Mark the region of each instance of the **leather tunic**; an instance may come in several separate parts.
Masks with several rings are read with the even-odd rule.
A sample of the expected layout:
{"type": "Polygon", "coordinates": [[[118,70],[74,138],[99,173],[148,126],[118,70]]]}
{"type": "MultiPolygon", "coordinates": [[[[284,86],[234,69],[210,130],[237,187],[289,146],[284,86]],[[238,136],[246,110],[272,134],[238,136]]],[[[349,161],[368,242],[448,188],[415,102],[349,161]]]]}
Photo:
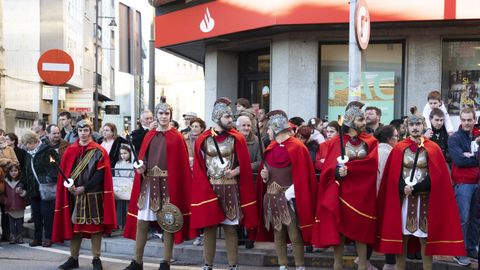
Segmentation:
{"type": "MultiPolygon", "coordinates": [[[[429,192],[422,192],[407,196],[407,218],[406,227],[407,231],[413,233],[419,229],[425,233],[428,233],[428,220],[427,216],[429,192]],[[421,207],[417,207],[419,203],[421,207]]],[[[416,168],[414,173],[414,177],[417,181],[417,183],[421,183],[428,175],[428,157],[427,152],[422,148],[418,157],[416,168]]],[[[410,148],[406,148],[403,158],[402,165],[402,180],[411,176],[411,174],[415,157],[415,153],[410,148]]],[[[404,198],[406,196],[402,193],[404,198]]]]}
{"type": "Polygon", "coordinates": [[[355,144],[349,141],[347,141],[345,148],[345,154],[348,156],[349,160],[364,159],[368,154],[368,148],[365,142],[361,141],[357,144],[355,144]]]}
{"type": "Polygon", "coordinates": [[[207,173],[210,183],[227,218],[232,221],[236,219],[241,219],[240,202],[238,181],[238,177],[230,178],[226,178],[224,175],[225,170],[236,168],[234,141],[235,143],[234,137],[229,135],[223,142],[217,142],[224,163],[222,164],[219,157],[212,137],[207,138],[204,143],[205,159],[207,169],[207,173]]]}
{"type": "MultiPolygon", "coordinates": [[[[72,223],[77,224],[103,224],[104,211],[103,206],[104,185],[102,181],[87,192],[74,197],[76,198],[70,201],[74,202],[74,210],[72,216],[72,223]]],[[[91,159],[75,181],[75,186],[86,186],[93,177],[97,169],[97,164],[102,158],[102,152],[96,149],[88,151],[95,151],[91,159]]],[[[75,166],[77,166],[82,158],[78,158],[75,166]]]]}
{"type": "Polygon", "coordinates": [[[270,230],[270,225],[272,225],[275,230],[280,231],[283,225],[290,225],[295,216],[291,211],[289,204],[285,196],[285,191],[293,184],[292,173],[292,166],[290,165],[286,167],[279,168],[268,166],[269,176],[269,180],[267,183],[267,190],[264,196],[263,206],[264,212],[263,214],[264,218],[264,223],[267,230],[270,230]]]}
{"type": "Polygon", "coordinates": [[[143,209],[147,193],[149,193],[149,208],[154,212],[159,211],[164,203],[168,201],[168,171],[167,154],[165,138],[165,134],[162,132],[157,132],[150,143],[147,155],[146,164],[147,169],[144,175],[143,181],[141,183],[141,189],[137,204],[139,209],[143,209]]]}

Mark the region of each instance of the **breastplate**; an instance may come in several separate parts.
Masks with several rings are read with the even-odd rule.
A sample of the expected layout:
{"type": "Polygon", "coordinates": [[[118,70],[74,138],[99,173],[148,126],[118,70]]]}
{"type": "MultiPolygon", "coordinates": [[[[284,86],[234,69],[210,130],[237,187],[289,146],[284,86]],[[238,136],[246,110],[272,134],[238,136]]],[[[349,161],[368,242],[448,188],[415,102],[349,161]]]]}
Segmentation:
{"type": "Polygon", "coordinates": [[[345,154],[348,156],[349,160],[364,159],[367,155],[367,146],[365,142],[361,141],[361,143],[357,145],[353,145],[348,140],[345,147],[345,154]]]}
{"type": "Polygon", "coordinates": [[[212,137],[208,137],[205,141],[204,145],[205,151],[206,156],[205,157],[208,176],[217,179],[224,178],[224,171],[233,167],[234,157],[234,136],[229,136],[222,142],[218,142],[218,146],[224,163],[222,163],[219,157],[212,137]]]}
{"type": "MultiPolygon", "coordinates": [[[[418,157],[417,164],[414,177],[418,183],[422,182],[428,174],[428,158],[427,153],[423,148],[418,157]]],[[[411,170],[412,172],[415,157],[415,153],[409,148],[407,148],[404,153],[403,160],[402,177],[404,179],[411,176],[411,170]]]]}

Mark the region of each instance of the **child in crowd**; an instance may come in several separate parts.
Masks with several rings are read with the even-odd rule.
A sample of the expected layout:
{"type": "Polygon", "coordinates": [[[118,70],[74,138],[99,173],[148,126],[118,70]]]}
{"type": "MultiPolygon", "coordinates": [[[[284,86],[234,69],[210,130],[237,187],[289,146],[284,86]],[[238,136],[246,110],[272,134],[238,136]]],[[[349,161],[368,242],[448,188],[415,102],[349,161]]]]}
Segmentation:
{"type": "Polygon", "coordinates": [[[128,208],[128,204],[129,200],[127,198],[116,196],[122,194],[131,193],[131,187],[132,189],[133,183],[133,179],[134,175],[132,157],[132,151],[128,145],[122,144],[120,147],[120,158],[115,165],[115,171],[113,179],[116,198],[116,206],[117,224],[121,230],[125,225],[126,216],[128,208]],[[125,192],[128,188],[130,192],[125,192]]]}
{"type": "Polygon", "coordinates": [[[447,109],[445,105],[442,101],[441,93],[437,91],[432,91],[428,94],[427,99],[428,101],[424,108],[423,112],[423,116],[425,119],[426,124],[428,129],[431,129],[430,115],[431,111],[435,108],[438,108],[442,110],[445,116],[444,120],[444,124],[448,134],[450,135],[454,132],[453,128],[447,109]]]}
{"type": "Polygon", "coordinates": [[[26,205],[25,197],[26,195],[26,191],[21,180],[20,168],[18,162],[13,162],[7,166],[7,175],[5,178],[5,208],[9,218],[10,236],[10,244],[20,243],[19,244],[24,243],[22,238],[23,228],[24,212],[26,205]]]}

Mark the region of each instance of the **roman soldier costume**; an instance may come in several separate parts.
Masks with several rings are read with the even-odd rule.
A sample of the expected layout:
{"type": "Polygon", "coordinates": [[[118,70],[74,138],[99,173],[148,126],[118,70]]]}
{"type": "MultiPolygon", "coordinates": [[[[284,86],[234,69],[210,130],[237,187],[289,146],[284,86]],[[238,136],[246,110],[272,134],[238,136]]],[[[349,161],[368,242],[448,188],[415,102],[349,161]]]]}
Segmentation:
{"type": "MultiPolygon", "coordinates": [[[[307,149],[303,143],[294,137],[288,136],[281,142],[274,140],[265,151],[265,164],[261,164],[261,170],[264,168],[268,170],[268,178],[264,179],[259,175],[257,181],[257,193],[262,215],[262,225],[257,234],[257,241],[270,240],[272,232],[275,239],[275,246],[281,270],[286,269],[288,264],[286,238],[287,232],[292,245],[296,268],[298,270],[304,269],[304,243],[310,243],[312,234],[315,213],[312,205],[315,205],[317,185],[314,169],[307,149]]],[[[268,127],[276,138],[279,133],[288,134],[289,128],[287,115],[283,111],[277,110],[266,114],[269,120],[268,127]]]]}
{"type": "MultiPolygon", "coordinates": [[[[164,231],[164,256],[160,266],[161,270],[169,270],[174,243],[180,243],[191,238],[195,235],[190,230],[190,190],[192,181],[187,148],[182,135],[175,129],[170,128],[164,131],[150,130],[146,135],[142,143],[139,154],[139,159],[143,160],[146,171],[142,174],[135,175],[131,198],[129,205],[124,237],[136,240],[135,258],[126,269],[131,270],[143,269],[143,254],[147,239],[150,223],[154,222],[159,224],[164,231]]],[[[155,115],[160,111],[172,113],[172,108],[166,103],[161,103],[156,106],[155,115]]]]}
{"type": "MultiPolygon", "coordinates": [[[[410,137],[395,145],[386,163],[385,167],[390,169],[384,172],[378,196],[378,227],[379,241],[376,247],[379,251],[390,254],[397,254],[397,269],[401,270],[405,269],[405,259],[408,247],[410,253],[417,252],[420,245],[421,249],[424,269],[432,269],[432,255],[465,256],[464,244],[458,212],[446,162],[442,152],[438,145],[420,135],[419,139],[415,140],[410,137]],[[412,190],[411,194],[406,195],[404,190],[408,185],[412,190]],[[448,222],[444,221],[448,218],[448,222]]],[[[413,114],[407,120],[408,125],[420,123],[424,127],[424,117],[413,114]]]]}
{"type": "Polygon", "coordinates": [[[345,113],[345,120],[343,124],[348,127],[348,131],[355,130],[356,136],[341,133],[329,142],[325,161],[320,179],[315,223],[313,237],[313,244],[318,247],[325,247],[334,246],[335,255],[334,260],[334,269],[343,269],[343,247],[345,240],[355,241],[359,260],[359,269],[367,269],[367,249],[366,244],[374,244],[376,240],[376,176],[378,164],[377,140],[372,136],[367,134],[355,124],[355,119],[364,119],[364,112],[358,106],[350,106],[345,113]],[[342,165],[348,168],[348,173],[343,177],[339,176],[339,169],[342,165]],[[348,157],[348,161],[343,165],[341,161],[348,157]]]}
{"type": "Polygon", "coordinates": [[[194,152],[193,181],[191,208],[191,226],[195,229],[204,228],[204,256],[205,264],[204,269],[208,270],[212,268],[215,251],[216,236],[216,227],[221,224],[225,232],[229,269],[237,269],[237,241],[238,237],[236,228],[241,222],[248,229],[258,226],[258,214],[252,178],[252,173],[247,145],[243,135],[234,129],[221,127],[221,119],[224,115],[231,121],[232,112],[230,106],[230,100],[220,97],[215,103],[211,119],[219,126],[221,130],[212,129],[205,132],[196,140],[194,152]],[[228,170],[234,170],[240,167],[238,176],[228,177],[224,174],[228,170]]]}
{"type": "MultiPolygon", "coordinates": [[[[84,192],[76,195],[64,185],[64,180],[61,173],[58,178],[56,204],[54,218],[52,242],[61,242],[71,240],[70,250],[71,256],[59,269],[69,269],[78,267],[78,257],[82,238],[91,238],[94,269],[101,269],[100,252],[102,235],[111,233],[116,227],[115,205],[114,201],[112,175],[108,153],[99,145],[91,140],[84,146],[78,140],[67,148],[60,164],[60,168],[66,176],[73,180],[73,189],[84,188],[84,192]]],[[[92,133],[92,124],[87,120],[83,120],[77,123],[77,128],[83,128],[88,127],[92,133]]]]}

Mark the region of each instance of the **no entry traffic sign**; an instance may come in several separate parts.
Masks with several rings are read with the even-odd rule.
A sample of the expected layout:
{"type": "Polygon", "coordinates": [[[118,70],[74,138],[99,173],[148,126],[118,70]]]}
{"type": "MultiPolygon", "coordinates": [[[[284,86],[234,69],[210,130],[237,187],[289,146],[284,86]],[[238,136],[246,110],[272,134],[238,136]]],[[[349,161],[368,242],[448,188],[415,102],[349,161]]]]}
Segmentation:
{"type": "Polygon", "coordinates": [[[74,64],[72,59],[69,54],[62,50],[57,49],[49,50],[42,54],[37,63],[37,69],[40,76],[45,82],[51,85],[62,85],[66,83],[72,76],[74,71],[74,64]]]}

